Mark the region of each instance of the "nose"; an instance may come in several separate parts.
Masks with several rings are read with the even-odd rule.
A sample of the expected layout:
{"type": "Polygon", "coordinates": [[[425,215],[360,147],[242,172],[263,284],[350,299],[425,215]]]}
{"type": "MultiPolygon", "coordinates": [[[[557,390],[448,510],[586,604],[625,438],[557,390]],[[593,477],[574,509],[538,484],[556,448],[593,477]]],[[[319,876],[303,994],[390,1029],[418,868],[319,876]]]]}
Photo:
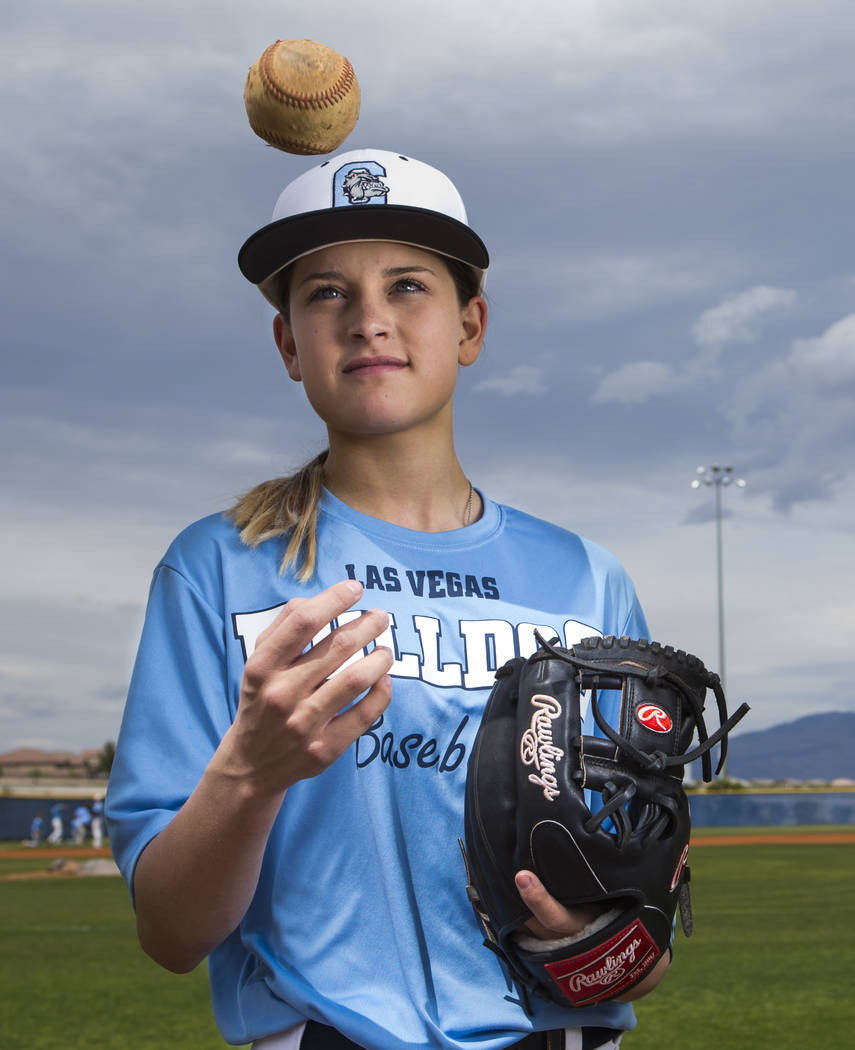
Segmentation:
{"type": "Polygon", "coordinates": [[[388,335],[390,330],[390,325],[385,302],[382,298],[371,294],[363,294],[354,300],[348,327],[348,334],[352,339],[369,343],[376,339],[381,339],[388,335]]]}

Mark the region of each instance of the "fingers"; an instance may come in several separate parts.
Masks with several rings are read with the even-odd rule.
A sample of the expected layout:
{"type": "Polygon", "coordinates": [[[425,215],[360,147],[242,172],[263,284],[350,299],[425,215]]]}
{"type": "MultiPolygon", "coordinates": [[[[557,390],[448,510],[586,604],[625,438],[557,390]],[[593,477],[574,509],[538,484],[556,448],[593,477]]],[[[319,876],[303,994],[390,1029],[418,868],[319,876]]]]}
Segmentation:
{"type": "Polygon", "coordinates": [[[268,629],[260,634],[254,650],[245,665],[236,719],[224,753],[230,769],[238,769],[263,791],[283,791],[298,780],[318,774],[345,751],[377,718],[391,700],[391,683],[387,676],[395,659],[391,649],[376,642],[389,627],[389,614],[380,609],[342,617],[362,593],[362,584],[346,580],[309,599],[293,599],[268,629]],[[338,618],[348,621],[329,632],[330,622],[338,618]],[[309,644],[327,628],[327,634],[315,644],[309,644]]]}
{"type": "MultiPolygon", "coordinates": [[[[307,675],[302,665],[283,672],[279,679],[272,682],[272,690],[277,691],[282,686],[291,697],[299,698],[288,716],[289,726],[296,733],[308,737],[321,731],[327,733],[329,723],[347,708],[362,694],[376,688],[391,668],[394,657],[390,649],[381,645],[355,661],[333,677],[318,683],[314,674],[307,675]]],[[[353,740],[364,730],[355,728],[363,718],[367,720],[366,728],[376,719],[368,716],[381,692],[370,699],[366,696],[356,705],[362,708],[362,714],[355,714],[343,723],[347,726],[354,726],[353,740]]]]}
{"type": "Polygon", "coordinates": [[[580,931],[601,913],[603,909],[597,905],[579,906],[569,909],[564,906],[547,891],[538,877],[532,871],[522,870],[515,877],[515,884],[523,901],[532,913],[533,918],[525,924],[527,930],[536,936],[545,939],[554,939],[574,935],[580,931]]]}
{"type": "Polygon", "coordinates": [[[279,666],[288,665],[298,658],[315,636],[347,610],[351,608],[363,593],[362,584],[352,579],[335,584],[321,593],[310,598],[294,598],[288,602],[273,624],[259,635],[253,657],[257,652],[266,661],[279,666]]]}
{"type": "Polygon", "coordinates": [[[292,665],[296,674],[309,685],[318,685],[332,676],[340,677],[353,664],[358,662],[362,651],[387,630],[390,620],[389,614],[383,609],[372,609],[341,625],[298,657],[292,665]]]}
{"type": "Polygon", "coordinates": [[[563,930],[566,909],[548,893],[538,877],[529,871],[520,871],[515,877],[515,883],[523,901],[532,913],[533,918],[526,923],[526,928],[536,936],[546,939],[553,939],[571,932],[563,930]]]}
{"type": "Polygon", "coordinates": [[[341,756],[348,747],[376,721],[391,699],[391,680],[387,673],[393,661],[393,653],[385,647],[378,647],[351,667],[303,699],[286,720],[287,728],[303,757],[296,760],[294,768],[302,770],[304,775],[316,775],[341,756]],[[366,694],[353,704],[353,700],[362,693],[366,694]]]}
{"type": "Polygon", "coordinates": [[[374,651],[365,661],[374,658],[378,661],[385,656],[382,674],[359,701],[333,717],[324,728],[323,734],[317,737],[314,749],[314,757],[324,767],[340,756],[353,742],[373,725],[390,702],[392,693],[391,679],[386,672],[391,666],[393,655],[390,651],[382,648],[374,651]]]}
{"type": "Polygon", "coordinates": [[[356,581],[344,581],[309,599],[296,598],[289,601],[274,623],[259,635],[254,651],[247,661],[245,672],[247,683],[260,685],[280,671],[292,668],[298,671],[296,681],[313,688],[336,672],[374,641],[389,627],[389,616],[384,610],[370,610],[329,632],[330,624],[353,606],[362,592],[362,585],[356,581]],[[310,644],[326,630],[328,634],[315,644],[310,644]]]}

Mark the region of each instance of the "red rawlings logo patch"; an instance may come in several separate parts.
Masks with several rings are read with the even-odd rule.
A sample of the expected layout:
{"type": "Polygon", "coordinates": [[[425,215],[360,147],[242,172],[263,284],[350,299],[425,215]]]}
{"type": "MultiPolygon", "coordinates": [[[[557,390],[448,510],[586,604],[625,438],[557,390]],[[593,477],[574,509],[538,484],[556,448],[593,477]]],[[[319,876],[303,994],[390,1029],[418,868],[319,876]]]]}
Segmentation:
{"type": "Polygon", "coordinates": [[[654,732],[662,734],[666,734],[670,732],[672,728],[672,721],[669,715],[660,707],[653,704],[642,704],[636,712],[636,718],[644,727],[654,732]]]}
{"type": "Polygon", "coordinates": [[[639,981],[655,963],[661,954],[640,919],[636,919],[621,931],[603,944],[589,951],[567,959],[545,964],[546,969],[573,1006],[578,1007],[589,1005],[607,998],[612,998],[639,981]]]}

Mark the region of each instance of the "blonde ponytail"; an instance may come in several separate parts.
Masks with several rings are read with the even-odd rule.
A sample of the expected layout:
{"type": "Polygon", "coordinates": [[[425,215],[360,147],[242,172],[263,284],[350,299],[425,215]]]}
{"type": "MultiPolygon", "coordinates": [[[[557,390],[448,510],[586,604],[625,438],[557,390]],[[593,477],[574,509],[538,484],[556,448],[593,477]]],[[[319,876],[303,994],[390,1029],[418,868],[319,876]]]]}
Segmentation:
{"type": "Polygon", "coordinates": [[[323,469],[329,450],[325,450],[291,476],[263,482],[242,495],[234,506],[226,512],[240,530],[240,538],[247,545],[255,548],[268,539],[290,533],[288,544],[279,569],[283,574],[294,566],[296,579],[303,584],[314,576],[317,554],[316,534],[318,505],[323,487],[324,474],[323,469]]]}

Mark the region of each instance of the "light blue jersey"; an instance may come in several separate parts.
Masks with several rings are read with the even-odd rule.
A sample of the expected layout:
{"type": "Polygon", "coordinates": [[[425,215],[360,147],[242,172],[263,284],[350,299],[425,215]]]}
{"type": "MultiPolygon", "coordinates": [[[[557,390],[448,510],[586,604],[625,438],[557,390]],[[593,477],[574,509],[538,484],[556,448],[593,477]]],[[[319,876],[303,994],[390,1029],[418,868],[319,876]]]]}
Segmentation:
{"type": "Polygon", "coordinates": [[[250,550],[227,518],[214,515],[191,526],[177,538],[156,570],[110,783],[107,808],[112,849],[129,884],[141,850],[171,819],[195,787],[236,712],[244,663],[261,632],[291,597],[312,595],[351,575],[366,586],[358,609],[385,608],[392,620],[381,642],[395,653],[391,706],[325,773],[290,787],[269,839],[257,891],[238,929],[210,954],[209,964],[215,1015],[226,1041],[242,1044],[313,1018],[333,1026],[357,1043],[385,1050],[425,1047],[459,1050],[497,1050],[533,1030],[590,1025],[629,1029],[635,1022],[630,1005],[606,1004],[577,1011],[538,1001],[533,1019],[525,1013],[495,956],[487,950],[465,891],[466,879],[457,841],[462,836],[466,762],[496,668],[510,658],[535,651],[534,630],[569,645],[590,634],[648,635],[631,581],[611,554],[571,533],[485,499],[482,519],[465,528],[443,533],[420,533],[361,515],[325,492],[319,514],[317,575],[306,586],[279,572],[285,542],[276,538],[250,550]]]}

